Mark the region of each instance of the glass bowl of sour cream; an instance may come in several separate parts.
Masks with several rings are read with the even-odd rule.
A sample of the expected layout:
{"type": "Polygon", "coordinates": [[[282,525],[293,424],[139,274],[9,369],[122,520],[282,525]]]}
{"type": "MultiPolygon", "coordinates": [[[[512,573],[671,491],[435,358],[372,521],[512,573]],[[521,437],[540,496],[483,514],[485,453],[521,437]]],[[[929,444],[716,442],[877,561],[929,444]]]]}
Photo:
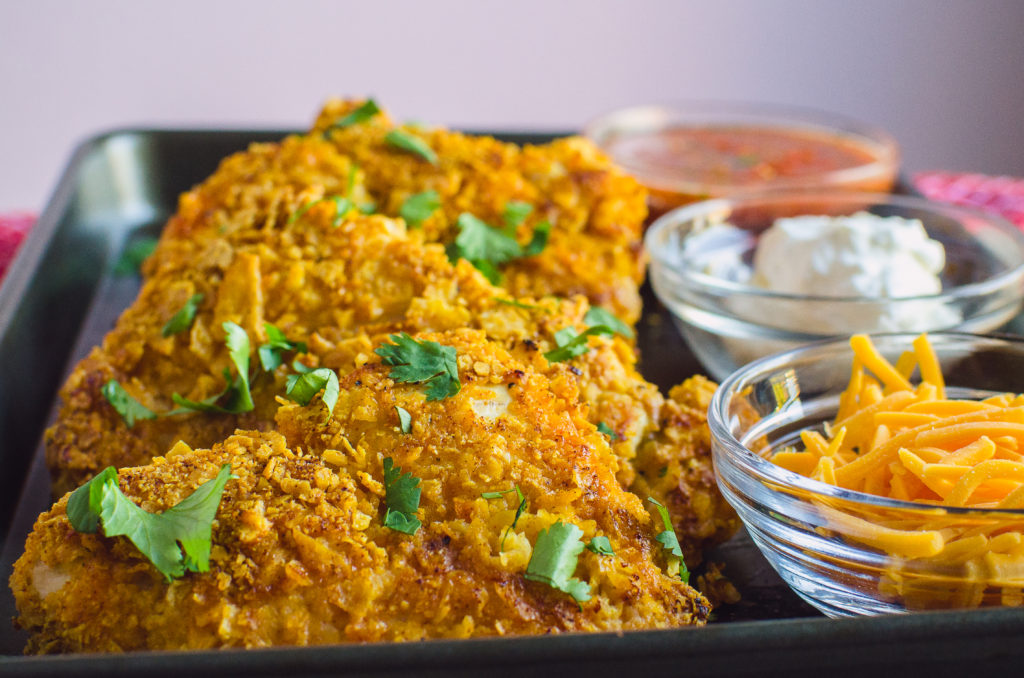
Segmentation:
{"type": "Polygon", "coordinates": [[[668,309],[694,354],[713,377],[720,380],[750,361],[813,341],[858,333],[955,331],[985,333],[1006,325],[1020,312],[1024,293],[1024,233],[1000,217],[905,196],[847,193],[781,192],[704,201],[672,210],[653,223],[644,241],[651,258],[650,279],[656,295],[668,309]]]}

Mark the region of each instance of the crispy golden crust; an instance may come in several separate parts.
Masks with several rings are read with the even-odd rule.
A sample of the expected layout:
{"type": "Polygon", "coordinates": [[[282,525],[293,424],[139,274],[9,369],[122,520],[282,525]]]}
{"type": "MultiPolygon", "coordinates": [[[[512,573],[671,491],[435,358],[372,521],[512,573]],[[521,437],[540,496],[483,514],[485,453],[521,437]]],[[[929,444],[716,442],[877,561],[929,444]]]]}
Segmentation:
{"type": "Polygon", "coordinates": [[[701,376],[694,376],[672,389],[663,410],[658,432],[640,446],[634,464],[637,474],[630,489],[640,497],[653,496],[667,507],[678,532],[688,538],[681,540],[686,562],[692,565],[701,559],[701,548],[727,540],[739,528],[739,519],[718,490],[712,466],[710,433],[707,426],[707,410],[717,385],[701,376]]]}
{"type": "MultiPolygon", "coordinates": [[[[603,422],[613,430],[618,478],[628,488],[636,474],[631,462],[640,444],[658,437],[663,455],[671,454],[673,444],[687,445],[689,421],[661,416],[663,397],[636,372],[633,349],[622,338],[592,338],[588,355],[548,367],[540,355],[554,347],[553,334],[569,325],[584,330],[585,300],[525,299],[528,309],[497,302],[511,298],[462,260],[452,267],[440,246],[422,243],[423,231],[407,232],[401,222],[378,217],[351,216],[336,226],[333,202],[320,203],[295,220],[295,212],[319,197],[348,190],[355,200],[367,200],[360,171],[351,176],[352,164],[317,137],[291,137],[278,144],[261,144],[226,160],[210,179],[182,197],[179,212],[169,222],[156,255],[146,263],[147,279],[137,301],[124,314],[102,344],[74,370],[61,392],[63,405],[56,425],[47,433],[47,457],[58,497],[106,467],[144,464],[178,440],[208,448],[237,428],[270,430],[276,406],[274,397],[283,392],[287,368],[254,377],[255,411],[239,416],[184,415],[139,422],[129,430],[99,390],[110,379],[116,379],[140,402],[158,413],[171,410],[173,392],[197,401],[222,390],[222,372],[229,365],[222,322],[237,322],[248,332],[253,348],[266,339],[263,322],[270,322],[310,346],[306,363],[347,371],[369,354],[369,345],[389,332],[477,327],[541,369],[577,377],[592,423],[603,422]],[[163,338],[161,328],[191,295],[206,296],[190,332],[163,338]]],[[[681,522],[681,539],[696,539],[691,550],[698,552],[709,533],[681,522]]],[[[694,478],[710,478],[710,457],[700,455],[689,463],[698,464],[694,478]]],[[[720,501],[713,508],[727,518],[732,512],[720,501]]]]}
{"type": "MultiPolygon", "coordinates": [[[[550,365],[542,353],[555,347],[554,334],[569,325],[582,332],[589,303],[582,297],[560,299],[539,295],[552,289],[542,279],[533,290],[539,296],[518,299],[487,282],[468,262],[450,263],[442,245],[428,241],[452,236],[448,210],[420,229],[408,232],[401,220],[352,214],[339,221],[331,201],[320,202],[296,218],[303,207],[322,197],[347,194],[356,202],[383,198],[377,183],[387,172],[347,159],[336,135],[331,142],[312,135],[257,146],[226,160],[211,178],[181,198],[179,211],[170,221],[155,255],[146,264],[143,290],[101,345],[76,367],[61,393],[62,407],[56,424],[47,434],[47,455],[57,495],[70,490],[106,466],[144,466],[179,440],[225,455],[233,448],[284,450],[270,435],[248,434],[250,441],[219,444],[236,429],[289,432],[287,456],[298,457],[320,449],[300,432],[320,430],[316,421],[297,422],[309,408],[286,408],[274,421],[290,370],[286,364],[270,374],[257,369],[256,346],[266,340],[263,322],[276,324],[290,338],[308,343],[307,366],[326,366],[345,374],[377,360],[371,349],[393,331],[436,332],[472,328],[482,331],[493,351],[506,350],[525,373],[537,375],[570,408],[577,435],[585,428],[590,460],[598,459],[602,484],[609,478],[668,504],[690,565],[698,561],[702,547],[729,536],[737,519],[714,489],[701,404],[681,395],[668,402],[636,372],[633,347],[621,337],[591,337],[586,355],[550,365]],[[117,379],[132,396],[157,413],[171,410],[173,392],[198,401],[224,388],[223,370],[230,366],[221,324],[237,322],[251,337],[254,411],[240,415],[189,414],[138,422],[129,430],[99,390],[110,379],[117,379]],[[205,295],[190,331],[164,338],[160,329],[190,296],[205,295]],[[609,426],[616,434],[610,449],[604,436],[578,423],[584,419],[609,426]],[[664,479],[644,484],[655,464],[669,467],[664,479]]],[[[497,142],[439,132],[438,143],[460,148],[451,199],[461,212],[487,196],[496,196],[484,217],[495,222],[509,199],[528,199],[548,214],[597,234],[585,241],[596,246],[628,237],[629,227],[619,227],[624,202],[601,198],[602,191],[629,193],[619,175],[598,169],[587,175],[587,152],[574,142],[520,152],[497,142]],[[466,168],[509,162],[523,174],[498,172],[492,186],[466,168]],[[509,194],[503,177],[523,191],[509,194]],[[582,169],[564,173],[564,165],[582,169]]],[[[268,642],[329,642],[336,621],[302,621],[323,626],[319,631],[283,629],[268,642]],[[324,640],[300,641],[292,632],[324,640]]],[[[353,638],[419,637],[396,622],[395,631],[345,631],[353,638]]],[[[505,632],[498,615],[485,630],[452,630],[450,635],[505,632]]],[[[397,185],[424,187],[405,156],[396,156],[411,175],[397,185]]],[[[559,628],[616,628],[616,622],[573,622],[559,628]]],[[[78,647],[69,639],[82,630],[64,635],[54,649],[78,647]]],[[[263,644],[241,632],[230,643],[263,644]]],[[[662,624],[656,611],[648,622],[638,617],[636,626],[662,624]]],[[[381,151],[381,165],[391,168],[393,151],[381,151]]],[[[544,617],[515,602],[539,625],[544,617]]],[[[386,197],[393,213],[405,198],[386,197]]],[[[459,431],[463,435],[491,435],[487,429],[459,431]]],[[[506,282],[520,274],[510,268],[506,282]]]]}
{"type": "Polygon", "coordinates": [[[486,137],[471,136],[436,128],[402,128],[424,139],[439,157],[436,166],[387,144],[384,136],[397,127],[385,113],[349,128],[329,130],[331,124],[360,103],[336,100],[328,103],[318,116],[313,133],[324,133],[343,154],[350,156],[363,172],[367,190],[383,213],[396,217],[408,196],[430,189],[439,192],[443,207],[420,226],[427,240],[450,243],[457,234],[456,221],[464,211],[500,227],[507,202],[515,200],[532,204],[535,210],[519,228],[518,239],[524,244],[539,222],[546,219],[553,225],[547,248],[537,256],[513,261],[503,267],[504,285],[514,296],[530,297],[583,295],[612,311],[631,324],[639,319],[641,304],[638,289],[644,275],[645,258],[642,248],[642,226],[647,213],[645,191],[634,179],[618,170],[594,144],[580,137],[565,138],[543,146],[517,146],[486,137]]]}
{"type": "Polygon", "coordinates": [[[662,572],[662,547],[652,539],[656,528],[637,497],[621,489],[606,464],[610,453],[605,439],[586,419],[572,380],[546,378],[474,330],[422,336],[457,348],[462,390],[454,398],[427,403],[421,386],[394,383],[376,359],[343,378],[341,396],[330,419],[319,397],[306,407],[286,403],[276,416],[280,433],[241,432],[209,450],[186,450],[182,444],[150,465],[119,472],[122,491],[149,511],[160,511],[176,503],[228,462],[238,478],[228,482],[215,522],[210,573],[188,575],[168,585],[127,540],[76,533],[65,516],[66,497],[39,518],[11,580],[23,626],[33,632],[30,652],[83,651],[302,644],[664,627],[704,623],[709,609],[701,594],[662,572]],[[574,575],[589,583],[594,597],[578,608],[569,595],[523,577],[538,532],[558,520],[579,526],[587,539],[607,535],[616,553],[612,558],[583,551],[574,575]],[[383,457],[421,479],[420,530],[411,537],[383,527],[383,457]],[[501,534],[513,517],[514,501],[482,499],[481,492],[520,487],[531,503],[501,550],[501,534]],[[396,404],[412,413],[410,434],[397,429],[396,404]]]}

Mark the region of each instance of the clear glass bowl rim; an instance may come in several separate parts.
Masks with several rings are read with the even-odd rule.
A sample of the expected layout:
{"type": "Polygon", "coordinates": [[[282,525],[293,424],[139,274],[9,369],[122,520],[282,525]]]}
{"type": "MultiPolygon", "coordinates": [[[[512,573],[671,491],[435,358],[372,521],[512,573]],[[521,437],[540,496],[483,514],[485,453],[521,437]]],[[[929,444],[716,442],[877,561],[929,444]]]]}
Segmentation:
{"type": "Polygon", "coordinates": [[[1024,233],[1009,221],[999,216],[975,209],[943,204],[917,197],[877,193],[864,193],[843,191],[827,192],[797,190],[793,191],[768,191],[727,198],[715,198],[675,208],[655,220],[646,232],[644,244],[653,262],[664,267],[694,290],[715,294],[742,294],[757,298],[791,301],[817,301],[831,303],[879,303],[879,297],[852,297],[805,295],[776,292],[723,279],[675,266],[665,248],[657,246],[655,241],[663,236],[664,232],[674,229],[702,214],[764,204],[775,204],[802,200],[833,203],[865,203],[871,206],[890,205],[910,209],[929,210],[957,220],[982,220],[1000,231],[1017,244],[1016,265],[988,279],[949,288],[936,295],[887,298],[882,301],[889,304],[894,303],[946,300],[983,296],[1013,284],[1024,276],[1024,233]]]}
{"type": "MultiPolygon", "coordinates": [[[[832,132],[840,136],[860,138],[870,144],[877,157],[870,162],[848,168],[773,180],[769,183],[773,190],[787,190],[811,185],[819,187],[839,186],[871,179],[880,174],[891,173],[895,175],[900,158],[899,144],[893,136],[881,128],[852,117],[811,107],[768,102],[720,99],[692,99],[649,103],[610,110],[588,121],[582,128],[582,134],[607,151],[603,140],[610,134],[624,131],[628,134],[629,125],[622,122],[631,118],[662,119],[664,123],[652,129],[663,129],[671,126],[678,117],[687,115],[724,116],[723,125],[729,125],[728,115],[751,119],[750,126],[793,129],[808,129],[832,132]]],[[[645,165],[612,157],[615,162],[631,173],[644,176],[644,183],[660,190],[690,194],[720,195],[745,190],[744,184],[696,181],[681,179],[660,179],[645,165]]],[[[711,119],[706,124],[716,124],[711,119]]]]}
{"type": "MultiPolygon", "coordinates": [[[[721,445],[737,467],[757,480],[770,482],[788,490],[796,490],[810,497],[820,496],[872,508],[909,510],[918,513],[931,510],[954,516],[1001,515],[1024,520],[1024,509],[984,509],[935,505],[898,500],[841,488],[803,476],[772,463],[740,443],[730,430],[728,408],[732,395],[737,392],[738,385],[759,381],[758,376],[778,372],[794,362],[796,358],[826,352],[839,346],[848,346],[849,338],[833,338],[811,343],[792,350],[765,357],[752,362],[737,370],[724,380],[713,395],[708,412],[708,424],[713,440],[721,445]]],[[[1003,334],[981,335],[957,332],[935,332],[928,335],[933,341],[952,341],[967,345],[982,343],[1009,347],[1024,353],[1024,337],[1003,334]]],[[[870,335],[873,341],[893,339],[909,346],[919,333],[879,333],[870,335]]],[[[778,491],[765,487],[765,491],[778,491]]]]}

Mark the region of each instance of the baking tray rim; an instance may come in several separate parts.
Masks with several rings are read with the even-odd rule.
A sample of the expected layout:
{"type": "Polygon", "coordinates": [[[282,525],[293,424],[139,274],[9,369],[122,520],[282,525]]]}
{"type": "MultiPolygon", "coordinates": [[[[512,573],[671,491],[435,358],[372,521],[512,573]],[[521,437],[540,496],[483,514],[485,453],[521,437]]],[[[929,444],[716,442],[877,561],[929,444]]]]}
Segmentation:
{"type": "MultiPolygon", "coordinates": [[[[987,642],[1024,633],[1024,608],[988,608],[982,609],[934,611],[900,615],[838,619],[819,617],[738,621],[693,628],[616,632],[578,633],[393,643],[387,642],[273,648],[134,652],[127,654],[78,654],[35,656],[0,655],[0,670],[15,669],[43,675],[56,670],[65,675],[116,675],[146,671],[155,675],[186,670],[243,670],[250,675],[271,675],[296,669],[318,673],[359,672],[380,673],[412,665],[426,669],[451,670],[500,664],[513,668],[544,663],[550,668],[570,662],[579,668],[579,661],[609,663],[645,658],[651,661],[704,658],[711,668],[727,660],[792,653],[794,659],[825,648],[847,649],[848,666],[863,665],[863,648],[920,641],[918,650],[901,653],[906,659],[920,659],[919,653],[946,646],[946,650],[969,647],[1000,658],[1024,658],[1024,644],[1005,644],[995,654],[987,642]]],[[[275,128],[168,127],[128,125],[99,131],[75,145],[43,210],[0,285],[0,337],[8,331],[11,318],[73,196],[76,177],[90,154],[117,137],[233,136],[255,142],[283,137],[299,130],[275,128]]],[[[572,131],[519,130],[480,130],[468,132],[515,138],[558,138],[572,131]]]]}

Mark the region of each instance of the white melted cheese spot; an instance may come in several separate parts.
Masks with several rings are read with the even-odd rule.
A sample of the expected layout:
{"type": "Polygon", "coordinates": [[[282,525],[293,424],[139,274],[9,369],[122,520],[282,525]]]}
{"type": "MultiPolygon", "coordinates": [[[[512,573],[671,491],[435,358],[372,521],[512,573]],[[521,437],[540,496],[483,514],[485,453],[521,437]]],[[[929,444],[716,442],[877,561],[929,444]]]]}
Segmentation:
{"type": "Polygon", "coordinates": [[[503,385],[482,386],[483,389],[491,392],[494,396],[493,398],[481,399],[474,398],[470,401],[472,409],[476,415],[488,420],[492,420],[506,413],[509,405],[512,400],[507,387],[503,385]]]}
{"type": "Polygon", "coordinates": [[[60,590],[71,578],[69,574],[63,573],[43,562],[38,562],[32,570],[32,578],[33,584],[41,599],[44,599],[52,593],[60,590]]]}

